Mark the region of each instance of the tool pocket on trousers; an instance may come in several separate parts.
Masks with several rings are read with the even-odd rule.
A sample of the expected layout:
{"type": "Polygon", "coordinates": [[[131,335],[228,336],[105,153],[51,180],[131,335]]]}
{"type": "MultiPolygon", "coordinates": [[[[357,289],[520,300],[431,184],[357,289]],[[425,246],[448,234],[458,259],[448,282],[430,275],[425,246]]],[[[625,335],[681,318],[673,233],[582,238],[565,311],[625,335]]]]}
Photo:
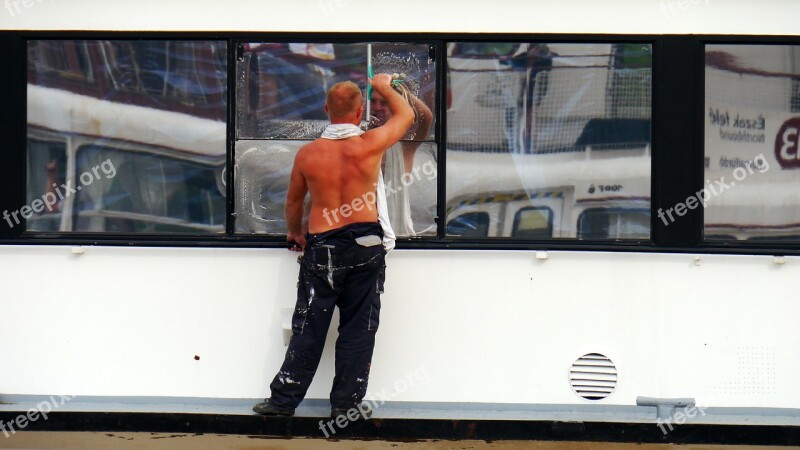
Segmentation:
{"type": "Polygon", "coordinates": [[[309,312],[310,301],[314,294],[314,289],[310,282],[310,278],[306,273],[306,268],[304,267],[300,272],[297,289],[298,289],[297,301],[292,319],[292,332],[302,334],[309,312]]]}
{"type": "Polygon", "coordinates": [[[381,301],[380,297],[384,290],[385,272],[385,265],[380,270],[377,279],[376,278],[375,290],[372,295],[372,299],[369,319],[368,330],[377,330],[379,324],[381,305],[381,301]]]}

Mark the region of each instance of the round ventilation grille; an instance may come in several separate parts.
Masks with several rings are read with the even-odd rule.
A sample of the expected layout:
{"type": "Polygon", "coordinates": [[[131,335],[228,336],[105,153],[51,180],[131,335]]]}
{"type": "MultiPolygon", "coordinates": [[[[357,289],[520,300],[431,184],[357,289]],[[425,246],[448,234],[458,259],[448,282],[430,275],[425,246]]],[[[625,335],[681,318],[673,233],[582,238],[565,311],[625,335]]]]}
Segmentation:
{"type": "Polygon", "coordinates": [[[600,400],[605,398],[613,392],[616,386],[617,380],[617,371],[612,361],[607,357],[598,353],[590,353],[581,357],[573,363],[570,372],[570,383],[573,390],[577,395],[587,400],[600,400]]]}

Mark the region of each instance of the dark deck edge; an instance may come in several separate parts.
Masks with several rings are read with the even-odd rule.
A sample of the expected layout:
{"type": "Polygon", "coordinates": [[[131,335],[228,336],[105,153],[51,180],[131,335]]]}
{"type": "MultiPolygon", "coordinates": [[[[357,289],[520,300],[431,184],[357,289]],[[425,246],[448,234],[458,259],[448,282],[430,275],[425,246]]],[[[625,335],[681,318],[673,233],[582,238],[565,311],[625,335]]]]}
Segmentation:
{"type": "MultiPolygon", "coordinates": [[[[162,413],[54,412],[48,415],[48,419],[27,423],[23,431],[86,432],[140,432],[206,434],[231,434],[277,438],[318,438],[410,442],[428,440],[476,440],[491,441],[514,440],[575,441],[629,443],[708,444],[727,445],[800,445],[800,426],[682,424],[664,434],[657,424],[597,422],[571,422],[503,420],[376,419],[349,423],[343,428],[333,427],[335,435],[328,430],[328,437],[321,429],[330,418],[293,417],[289,418],[211,414],[162,413]]],[[[0,434],[24,412],[2,411],[0,417],[0,434]]]]}

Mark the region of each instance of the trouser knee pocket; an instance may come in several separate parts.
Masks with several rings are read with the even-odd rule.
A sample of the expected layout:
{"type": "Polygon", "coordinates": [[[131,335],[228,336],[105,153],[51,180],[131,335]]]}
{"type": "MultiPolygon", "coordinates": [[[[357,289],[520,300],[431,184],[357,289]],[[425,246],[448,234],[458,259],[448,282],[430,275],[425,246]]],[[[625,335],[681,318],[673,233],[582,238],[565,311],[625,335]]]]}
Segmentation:
{"type": "Polygon", "coordinates": [[[381,304],[381,295],[384,291],[385,271],[385,265],[380,268],[372,294],[368,330],[377,330],[379,323],[381,304]]]}

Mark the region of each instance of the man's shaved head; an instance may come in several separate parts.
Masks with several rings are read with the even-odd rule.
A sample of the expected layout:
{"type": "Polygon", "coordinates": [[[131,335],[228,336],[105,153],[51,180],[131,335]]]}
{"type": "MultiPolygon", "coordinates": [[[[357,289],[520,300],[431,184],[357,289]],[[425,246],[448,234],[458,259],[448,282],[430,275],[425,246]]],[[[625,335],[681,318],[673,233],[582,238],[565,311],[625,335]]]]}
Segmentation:
{"type": "Polygon", "coordinates": [[[357,112],[358,108],[362,106],[362,95],[361,91],[356,84],[350,81],[345,81],[334,84],[328,91],[326,101],[326,105],[328,113],[331,119],[345,118],[348,116],[357,112]]]}

